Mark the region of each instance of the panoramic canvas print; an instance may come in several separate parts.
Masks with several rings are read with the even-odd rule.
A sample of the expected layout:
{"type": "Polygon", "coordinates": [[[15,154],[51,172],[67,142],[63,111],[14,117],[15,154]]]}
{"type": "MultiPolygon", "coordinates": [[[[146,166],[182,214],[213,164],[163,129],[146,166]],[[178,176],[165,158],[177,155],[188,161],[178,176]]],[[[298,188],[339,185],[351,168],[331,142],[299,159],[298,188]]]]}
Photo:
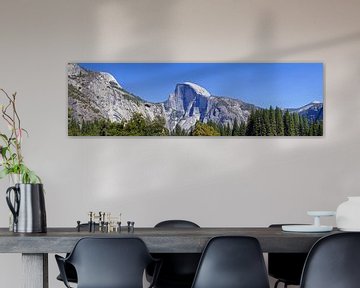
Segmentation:
{"type": "Polygon", "coordinates": [[[68,63],[68,136],[75,136],[323,136],[323,63],[318,63],[68,63]]]}

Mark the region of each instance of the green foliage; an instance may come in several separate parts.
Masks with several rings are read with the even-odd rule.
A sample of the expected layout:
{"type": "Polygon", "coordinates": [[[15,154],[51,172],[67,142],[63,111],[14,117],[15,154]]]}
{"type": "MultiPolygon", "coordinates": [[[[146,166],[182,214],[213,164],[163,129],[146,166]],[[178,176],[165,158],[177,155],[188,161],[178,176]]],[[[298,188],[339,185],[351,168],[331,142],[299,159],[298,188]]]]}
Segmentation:
{"type": "Polygon", "coordinates": [[[165,119],[158,117],[151,121],[144,118],[141,114],[135,113],[128,123],[124,123],[123,129],[124,135],[122,136],[165,136],[169,135],[169,131],[165,127],[165,119]]]}
{"type": "Polygon", "coordinates": [[[240,136],[240,125],[238,123],[236,118],[235,118],[232,131],[232,136],[240,136]]]}
{"type": "Polygon", "coordinates": [[[282,112],[280,108],[276,107],[275,111],[271,106],[270,109],[259,109],[251,112],[246,126],[245,133],[246,136],[319,136],[323,135],[323,121],[317,121],[310,123],[308,119],[296,113],[291,113],[288,111],[282,112]]]}
{"type": "MultiPolygon", "coordinates": [[[[82,121],[80,124],[74,120],[71,116],[68,119],[68,135],[71,136],[166,136],[170,134],[167,128],[165,128],[165,119],[158,117],[151,121],[151,120],[144,118],[140,113],[135,113],[129,121],[113,122],[104,119],[92,121],[82,121]]],[[[68,113],[71,115],[71,112],[68,113]]]]}
{"type": "Polygon", "coordinates": [[[175,127],[175,129],[171,132],[171,136],[188,136],[188,135],[184,129],[183,130],[179,124],[178,123],[175,127]]]}
{"type": "Polygon", "coordinates": [[[323,134],[323,122],[321,121],[317,121],[313,123],[312,122],[309,128],[309,136],[322,136],[323,134]]]}
{"type": "Polygon", "coordinates": [[[202,122],[197,121],[191,135],[194,136],[220,136],[220,133],[213,128],[212,126],[205,123],[200,123],[202,122]]]}
{"type": "Polygon", "coordinates": [[[271,136],[275,136],[277,135],[276,116],[276,111],[272,108],[274,107],[270,106],[269,113],[269,128],[268,135],[271,136]]]}
{"type": "Polygon", "coordinates": [[[300,124],[300,117],[298,113],[292,113],[293,121],[294,123],[295,135],[300,135],[301,137],[300,130],[301,130],[300,127],[301,129],[300,124]]]}
{"type": "Polygon", "coordinates": [[[296,131],[295,126],[294,119],[288,110],[287,109],[283,116],[284,126],[285,136],[296,136],[296,131]]]}
{"type": "Polygon", "coordinates": [[[239,135],[237,136],[245,136],[246,134],[246,124],[245,122],[241,122],[239,130],[239,135]]]}
{"type": "Polygon", "coordinates": [[[323,121],[310,122],[307,118],[288,111],[283,112],[278,106],[274,110],[271,106],[269,109],[262,109],[252,110],[249,116],[247,123],[243,122],[238,123],[236,119],[232,124],[228,123],[224,125],[210,121],[207,123],[196,122],[195,126],[190,129],[190,131],[186,131],[177,124],[171,133],[166,127],[165,119],[160,117],[151,120],[136,112],[129,121],[113,122],[104,119],[87,122],[78,123],[71,117],[72,112],[69,108],[68,127],[68,136],[169,136],[265,136],[319,136],[323,135],[323,121]]]}
{"type": "Polygon", "coordinates": [[[284,126],[283,115],[282,110],[278,107],[276,107],[275,112],[276,131],[276,133],[275,135],[279,136],[283,136],[285,135],[284,126]]]}

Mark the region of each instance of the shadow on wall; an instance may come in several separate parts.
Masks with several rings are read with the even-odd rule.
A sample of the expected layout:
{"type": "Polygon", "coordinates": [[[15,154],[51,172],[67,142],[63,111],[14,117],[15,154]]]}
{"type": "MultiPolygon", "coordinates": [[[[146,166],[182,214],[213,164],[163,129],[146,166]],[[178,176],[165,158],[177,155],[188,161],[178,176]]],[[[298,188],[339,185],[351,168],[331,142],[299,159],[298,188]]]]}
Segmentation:
{"type": "Polygon", "coordinates": [[[172,18],[176,11],[179,1],[119,1],[110,1],[102,2],[97,6],[96,17],[97,22],[96,26],[98,30],[95,36],[97,38],[95,42],[97,46],[98,54],[103,56],[110,62],[138,62],[145,58],[149,61],[159,61],[172,58],[172,51],[168,45],[170,41],[173,23],[172,18]],[[151,55],[161,55],[161,58],[151,59],[151,55]]]}
{"type": "MultiPolygon", "coordinates": [[[[116,140],[111,142],[97,139],[91,140],[90,146],[100,142],[109,149],[96,150],[93,161],[104,161],[104,165],[95,165],[103,171],[92,170],[89,179],[95,179],[102,175],[112,175],[115,165],[117,176],[108,182],[109,187],[103,195],[94,195],[94,201],[108,201],[119,192],[110,187],[123,187],[126,191],[121,197],[124,206],[129,207],[135,204],[133,215],[141,211],[148,211],[162,203],[173,204],[163,206],[158,213],[166,212],[168,216],[202,209],[204,215],[212,215],[214,203],[227,203],[229,208],[222,217],[238,216],[239,205],[245,214],[251,212],[251,207],[256,204],[259,211],[268,209],[267,202],[281,195],[285,200],[294,201],[293,195],[303,195],[305,181],[311,187],[305,187],[309,193],[315,193],[314,197],[323,197],[326,190],[340,190],[349,177],[349,171],[353,177],[359,169],[343,170],[355,157],[348,149],[360,140],[357,135],[353,136],[354,126],[339,130],[338,127],[326,125],[324,138],[254,138],[240,139],[185,139],[123,138],[121,143],[132,142],[125,153],[116,140]],[[187,203],[187,209],[182,212],[180,207],[174,207],[174,203],[186,203],[189,193],[193,193],[192,203],[187,203]],[[262,203],[248,203],[246,197],[253,198],[257,194],[263,196],[262,203]],[[231,201],[234,195],[245,202],[236,203],[231,201]],[[119,164],[114,159],[114,155],[122,160],[119,164]],[[287,187],[290,195],[283,195],[287,187]],[[342,138],[340,143],[332,138],[342,138]],[[143,201],[134,203],[141,196],[143,201]],[[339,135],[332,135],[332,130],[339,135]]],[[[156,61],[171,60],[172,55],[170,38],[172,29],[172,16],[176,11],[176,3],[167,1],[159,11],[148,2],[119,2],[111,1],[98,6],[98,53],[111,61],[137,61],[144,58],[156,61]],[[122,25],[126,25],[127,29],[119,29],[125,34],[117,35],[116,30],[122,25]],[[120,21],[126,15],[134,15],[131,21],[120,21]],[[151,59],[151,55],[162,55],[161,59],[151,59]],[[123,43],[127,39],[132,39],[127,43],[123,43]]],[[[285,48],[277,49],[273,42],[275,31],[271,14],[264,13],[260,19],[253,52],[248,55],[241,55],[233,61],[242,62],[264,59],[274,62],[293,55],[352,44],[360,40],[360,32],[351,33],[285,48]]],[[[325,110],[332,109],[333,116],[347,120],[348,104],[335,111],[329,106],[325,110]]],[[[347,89],[334,87],[332,93],[350,94],[354,92],[347,89]]],[[[104,190],[102,183],[95,183],[94,191],[104,190]]],[[[359,123],[360,117],[358,113],[353,115],[353,123],[359,123]]],[[[205,223],[217,221],[215,214],[213,219],[202,219],[205,223]]],[[[294,209],[295,203],[281,212],[294,209]]],[[[336,99],[332,99],[329,105],[337,105],[336,99]]],[[[209,71],[198,71],[198,73],[206,73],[209,71]]]]}

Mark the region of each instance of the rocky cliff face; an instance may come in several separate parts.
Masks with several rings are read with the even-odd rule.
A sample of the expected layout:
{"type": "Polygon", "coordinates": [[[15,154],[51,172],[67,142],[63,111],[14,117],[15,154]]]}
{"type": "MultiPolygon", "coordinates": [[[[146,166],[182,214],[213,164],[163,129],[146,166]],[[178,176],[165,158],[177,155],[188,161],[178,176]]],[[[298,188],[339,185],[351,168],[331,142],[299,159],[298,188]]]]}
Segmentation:
{"type": "Polygon", "coordinates": [[[98,119],[108,119],[112,121],[130,120],[134,113],[139,113],[152,120],[157,116],[165,117],[163,105],[159,104],[149,103],[125,90],[121,86],[111,74],[100,72],[93,72],[82,68],[76,64],[68,64],[68,103],[70,116],[78,122],[85,121],[92,121],[98,119]]]}
{"type": "Polygon", "coordinates": [[[169,129],[173,130],[177,124],[183,129],[188,130],[198,121],[206,123],[211,121],[217,123],[233,125],[235,119],[239,122],[246,122],[251,110],[256,107],[238,100],[229,98],[212,96],[207,90],[193,83],[187,82],[182,84],[177,85],[174,93],[170,95],[168,100],[164,103],[169,129]]]}
{"type": "Polygon", "coordinates": [[[297,113],[300,115],[305,117],[311,121],[311,122],[319,120],[323,120],[323,103],[317,101],[313,101],[313,102],[299,108],[293,109],[289,109],[290,112],[297,113]]]}
{"type": "MultiPolygon", "coordinates": [[[[235,120],[239,123],[247,121],[250,114],[251,110],[260,108],[237,99],[225,97],[213,96],[206,89],[195,84],[188,82],[177,84],[174,93],[170,94],[169,98],[163,103],[150,103],[127,91],[119,84],[113,76],[107,73],[89,71],[76,64],[69,64],[68,69],[68,100],[70,117],[78,122],[85,121],[93,121],[97,119],[107,119],[111,121],[119,121],[131,119],[134,113],[138,113],[151,120],[157,117],[165,118],[167,128],[171,131],[178,125],[183,129],[189,131],[195,124],[197,120],[206,123],[211,121],[220,124],[232,126],[235,120]]],[[[314,102],[297,109],[287,109],[290,111],[307,117],[311,120],[322,120],[322,103],[314,102]]]]}
{"type": "Polygon", "coordinates": [[[76,64],[69,64],[68,69],[68,87],[70,116],[78,122],[85,121],[92,121],[96,119],[107,119],[114,121],[129,120],[134,113],[139,113],[152,120],[158,116],[164,118],[168,129],[173,130],[177,124],[183,129],[188,131],[198,120],[205,123],[212,121],[216,123],[229,124],[231,126],[236,118],[239,123],[247,120],[251,110],[256,106],[247,104],[239,100],[223,97],[212,96],[207,90],[193,83],[187,82],[177,85],[174,91],[164,103],[149,103],[125,90],[116,80],[113,76],[107,73],[89,71],[76,64]]]}

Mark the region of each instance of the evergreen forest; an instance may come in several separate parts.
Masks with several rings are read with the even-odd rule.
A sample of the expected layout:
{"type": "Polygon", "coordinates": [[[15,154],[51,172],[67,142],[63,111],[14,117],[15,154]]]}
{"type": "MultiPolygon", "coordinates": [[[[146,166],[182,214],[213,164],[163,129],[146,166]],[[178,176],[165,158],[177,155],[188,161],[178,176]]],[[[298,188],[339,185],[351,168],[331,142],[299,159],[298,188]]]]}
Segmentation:
{"type": "Polygon", "coordinates": [[[292,113],[287,110],[285,112],[278,107],[274,108],[270,107],[269,109],[262,109],[252,110],[249,116],[247,123],[243,122],[239,123],[235,120],[232,124],[223,125],[212,122],[202,123],[199,120],[190,131],[185,131],[178,124],[173,131],[169,131],[165,126],[165,119],[160,117],[150,120],[137,113],[128,121],[114,122],[104,119],[79,123],[70,117],[71,111],[68,114],[68,135],[71,136],[323,136],[323,120],[309,121],[306,117],[302,116],[297,113],[292,113]]]}

